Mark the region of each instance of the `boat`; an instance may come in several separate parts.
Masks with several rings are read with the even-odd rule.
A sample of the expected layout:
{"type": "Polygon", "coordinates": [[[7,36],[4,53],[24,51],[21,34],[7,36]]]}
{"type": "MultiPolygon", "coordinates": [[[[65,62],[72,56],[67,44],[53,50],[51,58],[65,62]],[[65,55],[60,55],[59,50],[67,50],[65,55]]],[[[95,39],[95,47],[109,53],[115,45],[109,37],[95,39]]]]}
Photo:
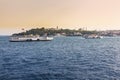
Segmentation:
{"type": "Polygon", "coordinates": [[[38,41],[49,41],[53,40],[53,37],[38,37],[40,38],[36,40],[38,41]]]}
{"type": "Polygon", "coordinates": [[[92,34],[90,35],[84,35],[83,37],[86,39],[99,39],[103,38],[103,36],[95,35],[96,34],[92,34]]]}
{"type": "Polygon", "coordinates": [[[53,37],[43,36],[35,36],[31,35],[33,36],[26,35],[24,36],[11,36],[9,40],[11,42],[20,42],[33,41],[49,41],[53,40],[53,37]]]}

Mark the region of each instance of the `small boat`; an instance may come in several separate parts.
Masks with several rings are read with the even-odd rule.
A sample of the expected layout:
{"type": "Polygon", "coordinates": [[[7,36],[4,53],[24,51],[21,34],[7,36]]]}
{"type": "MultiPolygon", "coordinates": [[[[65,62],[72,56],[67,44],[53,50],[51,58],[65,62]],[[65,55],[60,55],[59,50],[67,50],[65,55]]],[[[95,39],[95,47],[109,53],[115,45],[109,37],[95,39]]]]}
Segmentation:
{"type": "Polygon", "coordinates": [[[20,42],[33,41],[49,41],[53,40],[53,37],[43,36],[30,36],[26,35],[28,36],[11,36],[9,41],[12,42],[20,42]]]}
{"type": "Polygon", "coordinates": [[[53,37],[38,37],[40,38],[36,40],[38,41],[49,41],[53,40],[53,37]]]}
{"type": "Polygon", "coordinates": [[[99,39],[104,38],[102,36],[91,34],[93,35],[84,35],[83,37],[86,39],[99,39]]]}

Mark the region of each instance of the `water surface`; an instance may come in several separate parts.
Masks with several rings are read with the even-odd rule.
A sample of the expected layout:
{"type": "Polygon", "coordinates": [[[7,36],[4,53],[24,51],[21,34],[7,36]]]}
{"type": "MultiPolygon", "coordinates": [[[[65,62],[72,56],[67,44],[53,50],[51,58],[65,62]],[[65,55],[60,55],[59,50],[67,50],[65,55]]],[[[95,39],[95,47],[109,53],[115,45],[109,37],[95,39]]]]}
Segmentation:
{"type": "Polygon", "coordinates": [[[56,37],[53,41],[43,42],[10,42],[8,41],[9,37],[0,37],[0,80],[120,80],[120,37],[97,39],[83,39],[80,37],[56,37]]]}

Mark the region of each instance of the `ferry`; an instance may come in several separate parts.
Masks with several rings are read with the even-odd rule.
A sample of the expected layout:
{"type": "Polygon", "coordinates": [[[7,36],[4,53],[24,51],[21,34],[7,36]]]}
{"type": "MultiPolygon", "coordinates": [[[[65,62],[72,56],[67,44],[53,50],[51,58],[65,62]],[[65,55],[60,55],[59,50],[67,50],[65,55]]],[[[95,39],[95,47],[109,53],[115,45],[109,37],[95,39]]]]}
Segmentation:
{"type": "Polygon", "coordinates": [[[35,36],[31,35],[33,36],[26,35],[24,36],[11,36],[9,41],[12,42],[19,42],[32,41],[49,41],[53,40],[53,37],[43,36],[35,36]]]}

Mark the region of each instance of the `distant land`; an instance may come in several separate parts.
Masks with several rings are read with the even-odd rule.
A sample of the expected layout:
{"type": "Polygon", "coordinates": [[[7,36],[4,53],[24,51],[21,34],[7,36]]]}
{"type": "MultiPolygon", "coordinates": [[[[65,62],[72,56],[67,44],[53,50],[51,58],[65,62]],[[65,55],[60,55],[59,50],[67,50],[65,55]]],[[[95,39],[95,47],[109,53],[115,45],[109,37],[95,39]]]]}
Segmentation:
{"type": "Polygon", "coordinates": [[[87,34],[87,35],[94,34],[102,36],[120,36],[120,30],[108,30],[104,31],[90,30],[85,30],[81,28],[77,30],[73,29],[74,30],[68,29],[64,29],[60,28],[62,29],[54,28],[47,28],[41,27],[43,28],[36,28],[25,31],[23,29],[23,32],[19,33],[15,33],[11,36],[15,36],[28,35],[38,35],[42,36],[46,34],[49,36],[57,36],[55,35],[59,36],[63,35],[61,36],[83,36],[87,34]]]}

